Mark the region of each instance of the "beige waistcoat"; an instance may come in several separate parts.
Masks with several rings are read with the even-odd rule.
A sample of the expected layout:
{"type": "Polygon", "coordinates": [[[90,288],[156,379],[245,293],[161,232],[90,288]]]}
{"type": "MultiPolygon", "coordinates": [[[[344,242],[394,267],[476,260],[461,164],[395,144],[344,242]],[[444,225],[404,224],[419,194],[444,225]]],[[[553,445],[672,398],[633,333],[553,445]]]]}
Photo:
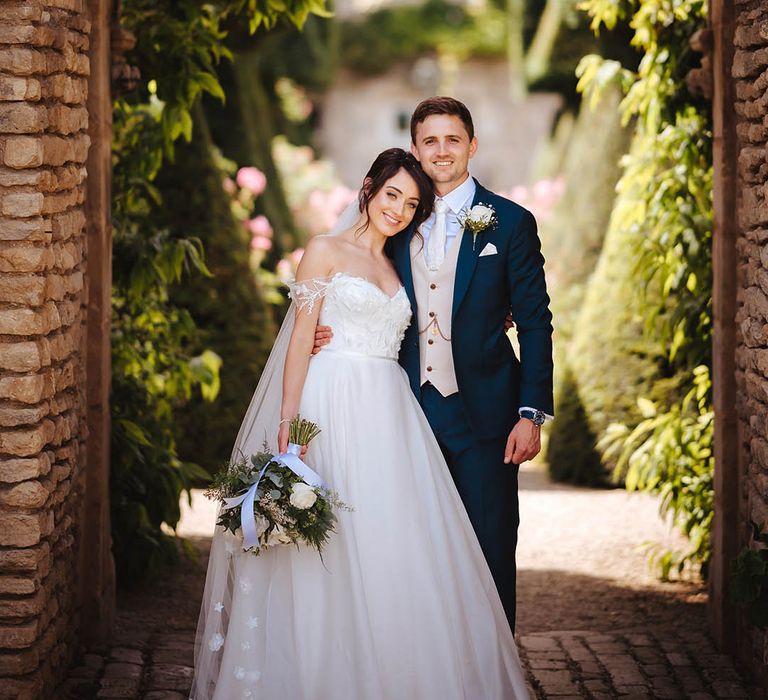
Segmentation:
{"type": "Polygon", "coordinates": [[[418,319],[420,358],[420,386],[429,381],[444,396],[448,396],[458,391],[451,345],[451,325],[455,276],[462,234],[458,234],[452,241],[440,268],[433,272],[428,269],[425,259],[423,242],[417,235],[412,238],[410,251],[413,282],[418,312],[418,319]]]}

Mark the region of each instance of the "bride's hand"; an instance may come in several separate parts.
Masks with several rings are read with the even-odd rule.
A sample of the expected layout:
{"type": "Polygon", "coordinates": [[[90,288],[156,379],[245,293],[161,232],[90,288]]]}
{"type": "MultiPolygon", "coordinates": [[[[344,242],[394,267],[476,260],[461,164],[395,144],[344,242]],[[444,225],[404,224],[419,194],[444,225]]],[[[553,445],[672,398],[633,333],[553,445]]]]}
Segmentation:
{"type": "Polygon", "coordinates": [[[278,439],[278,453],[281,454],[285,453],[287,450],[289,442],[289,422],[284,422],[279,426],[278,439]]]}
{"type": "MultiPolygon", "coordinates": [[[[282,454],[286,452],[289,444],[289,422],[285,422],[280,425],[278,436],[278,453],[282,454]]],[[[299,456],[303,459],[309,446],[302,446],[299,456]]]]}

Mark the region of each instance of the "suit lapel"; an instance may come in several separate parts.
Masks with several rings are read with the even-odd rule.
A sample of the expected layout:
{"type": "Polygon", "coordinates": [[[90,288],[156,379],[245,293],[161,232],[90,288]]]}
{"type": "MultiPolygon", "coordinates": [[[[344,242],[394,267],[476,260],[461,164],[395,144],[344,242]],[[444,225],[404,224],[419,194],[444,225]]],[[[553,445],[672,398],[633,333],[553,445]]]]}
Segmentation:
{"type": "MultiPolygon", "coordinates": [[[[480,242],[483,232],[477,235],[477,241],[473,241],[473,235],[465,228],[462,235],[455,276],[452,315],[454,319],[465,295],[474,272],[481,248],[480,242]]],[[[488,192],[475,179],[476,191],[471,206],[475,206],[479,202],[487,200],[488,192]]]]}

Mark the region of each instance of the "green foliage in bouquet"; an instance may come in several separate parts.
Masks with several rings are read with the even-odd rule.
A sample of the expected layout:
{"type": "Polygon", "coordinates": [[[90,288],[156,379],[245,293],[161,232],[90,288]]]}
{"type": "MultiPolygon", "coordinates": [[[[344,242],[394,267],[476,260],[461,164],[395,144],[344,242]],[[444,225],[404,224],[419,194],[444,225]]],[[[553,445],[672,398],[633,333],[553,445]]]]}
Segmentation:
{"type": "Polygon", "coordinates": [[[220,357],[201,346],[192,315],[171,300],[170,289],[185,285],[192,276],[208,276],[203,247],[194,230],[179,232],[159,223],[164,205],[162,191],[155,185],[159,172],[173,160],[177,139],[193,139],[192,109],[204,92],[219,100],[225,97],[217,76],[217,63],[231,55],[225,44],[226,29],[243,21],[262,31],[283,16],[299,26],[310,12],[318,11],[318,0],[293,0],[289,5],[259,0],[221,0],[203,4],[194,0],[127,0],[121,4],[121,24],[136,35],[137,43],[126,59],[141,71],[142,83],[133,93],[117,96],[113,104],[113,219],[112,416],[113,420],[111,489],[112,529],[118,581],[122,586],[156,574],[163,563],[174,559],[178,549],[160,527],[164,523],[174,529],[179,519],[179,497],[182,491],[207,476],[198,466],[179,457],[175,411],[197,391],[212,401],[220,389],[220,357]]]}
{"type": "MultiPolygon", "coordinates": [[[[319,486],[311,487],[289,467],[277,460],[265,442],[261,451],[247,458],[242,455],[226,464],[214,477],[205,495],[224,504],[216,524],[234,534],[241,534],[243,517],[241,505],[227,507],[226,500],[243,495],[256,484],[254,511],[259,543],[251,551],[258,556],[263,548],[284,544],[306,544],[321,553],[337,523],[336,509],[350,510],[334,491],[319,486]]],[[[306,446],[321,431],[316,424],[297,416],[290,422],[289,441],[296,445],[306,446]]]]}

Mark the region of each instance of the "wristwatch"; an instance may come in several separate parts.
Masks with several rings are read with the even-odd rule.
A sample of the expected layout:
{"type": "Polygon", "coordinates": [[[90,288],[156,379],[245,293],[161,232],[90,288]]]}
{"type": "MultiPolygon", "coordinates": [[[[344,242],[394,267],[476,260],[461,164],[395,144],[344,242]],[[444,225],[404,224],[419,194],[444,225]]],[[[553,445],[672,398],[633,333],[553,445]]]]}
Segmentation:
{"type": "Polygon", "coordinates": [[[546,419],[546,415],[543,411],[539,410],[525,409],[521,409],[519,412],[520,417],[530,419],[535,425],[539,426],[543,425],[546,419]]]}

